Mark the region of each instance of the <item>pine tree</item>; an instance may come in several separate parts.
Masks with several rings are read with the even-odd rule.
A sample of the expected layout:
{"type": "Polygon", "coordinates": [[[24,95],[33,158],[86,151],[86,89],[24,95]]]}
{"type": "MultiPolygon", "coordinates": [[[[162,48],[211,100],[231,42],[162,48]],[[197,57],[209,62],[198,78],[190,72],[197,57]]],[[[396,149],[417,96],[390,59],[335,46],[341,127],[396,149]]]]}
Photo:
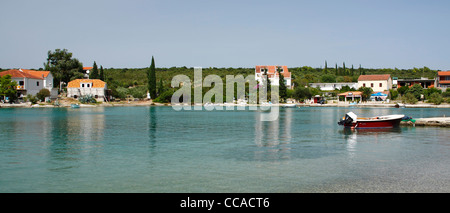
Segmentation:
{"type": "Polygon", "coordinates": [[[354,68],[352,63],[351,72],[351,76],[354,76],[354,68]]]}
{"type": "Polygon", "coordinates": [[[94,60],[93,68],[91,72],[89,77],[91,78],[89,79],[98,79],[99,77],[98,68],[96,63],[94,60]]]}
{"type": "Polygon", "coordinates": [[[327,61],[325,59],[325,63],[324,74],[327,74],[327,61]]]}
{"type": "Polygon", "coordinates": [[[157,97],[156,90],[156,80],[155,65],[154,58],[152,55],[152,59],[151,64],[148,70],[148,88],[151,98],[154,99],[157,97]]]}
{"type": "Polygon", "coordinates": [[[362,71],[361,64],[359,66],[359,75],[362,75],[362,71]]]}
{"type": "Polygon", "coordinates": [[[100,68],[100,74],[99,79],[103,81],[104,81],[105,77],[104,79],[104,71],[102,65],[100,68]]]}

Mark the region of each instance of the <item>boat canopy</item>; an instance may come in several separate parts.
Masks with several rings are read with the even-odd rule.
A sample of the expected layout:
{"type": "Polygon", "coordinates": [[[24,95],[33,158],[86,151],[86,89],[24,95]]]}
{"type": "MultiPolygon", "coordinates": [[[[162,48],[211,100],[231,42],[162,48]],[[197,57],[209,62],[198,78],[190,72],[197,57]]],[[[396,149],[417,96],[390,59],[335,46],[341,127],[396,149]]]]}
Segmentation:
{"type": "Polygon", "coordinates": [[[354,121],[358,120],[357,119],[357,115],[356,114],[352,112],[348,112],[347,115],[348,116],[354,121]]]}

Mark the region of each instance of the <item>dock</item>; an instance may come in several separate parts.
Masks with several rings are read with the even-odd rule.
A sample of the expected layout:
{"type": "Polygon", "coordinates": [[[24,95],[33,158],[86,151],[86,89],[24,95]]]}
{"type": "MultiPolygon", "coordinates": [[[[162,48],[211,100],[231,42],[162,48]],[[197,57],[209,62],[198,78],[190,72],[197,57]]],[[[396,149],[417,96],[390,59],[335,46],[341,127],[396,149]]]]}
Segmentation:
{"type": "Polygon", "coordinates": [[[400,124],[400,125],[405,126],[427,126],[446,127],[450,127],[450,117],[435,117],[431,118],[421,118],[413,119],[406,121],[402,121],[400,124]]]}

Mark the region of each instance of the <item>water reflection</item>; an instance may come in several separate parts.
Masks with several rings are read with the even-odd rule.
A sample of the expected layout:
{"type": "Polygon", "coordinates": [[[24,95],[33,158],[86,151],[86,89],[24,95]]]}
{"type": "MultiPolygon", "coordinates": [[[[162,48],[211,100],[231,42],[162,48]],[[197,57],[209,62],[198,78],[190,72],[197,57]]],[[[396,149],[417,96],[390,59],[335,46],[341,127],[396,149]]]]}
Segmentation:
{"type": "Polygon", "coordinates": [[[388,138],[391,137],[396,134],[401,134],[402,131],[400,127],[395,127],[397,128],[374,129],[360,129],[344,128],[341,130],[339,130],[339,133],[343,135],[346,142],[347,150],[351,156],[352,155],[357,151],[356,146],[358,142],[367,142],[376,143],[385,141],[387,137],[388,138]]]}
{"type": "Polygon", "coordinates": [[[254,115],[254,142],[257,148],[257,149],[253,151],[253,159],[259,161],[287,159],[291,159],[291,150],[290,145],[291,141],[292,115],[292,109],[286,109],[286,111],[280,109],[280,114],[279,119],[272,121],[261,121],[261,113],[267,113],[265,112],[256,112],[254,115]]]}

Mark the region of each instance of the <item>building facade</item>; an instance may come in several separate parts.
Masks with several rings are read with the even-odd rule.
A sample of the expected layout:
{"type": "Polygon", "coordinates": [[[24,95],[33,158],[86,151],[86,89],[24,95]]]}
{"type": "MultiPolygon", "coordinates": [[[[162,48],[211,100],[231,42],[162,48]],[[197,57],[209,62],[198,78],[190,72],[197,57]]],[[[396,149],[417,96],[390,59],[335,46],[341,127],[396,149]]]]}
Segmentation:
{"type": "Polygon", "coordinates": [[[358,79],[358,88],[363,87],[367,87],[371,88],[375,92],[380,92],[387,91],[391,89],[392,89],[392,80],[389,74],[384,74],[380,75],[360,75],[358,79]]]}
{"type": "Polygon", "coordinates": [[[13,69],[1,72],[0,71],[0,76],[11,75],[11,79],[17,82],[18,87],[17,85],[16,89],[18,93],[18,99],[28,96],[26,95],[31,95],[35,96],[41,89],[49,89],[51,96],[49,97],[53,99],[57,98],[58,93],[56,88],[53,88],[53,77],[50,71],[39,71],[23,69],[13,69]]]}
{"type": "Polygon", "coordinates": [[[263,77],[266,73],[271,83],[271,85],[279,86],[279,73],[283,74],[285,84],[287,88],[292,88],[292,83],[291,74],[288,69],[287,66],[273,66],[259,65],[255,67],[255,80],[262,84],[263,77]]]}
{"type": "Polygon", "coordinates": [[[437,87],[442,88],[440,89],[445,89],[450,88],[450,71],[438,71],[438,73],[436,79],[436,83],[437,87]]]}
{"type": "Polygon", "coordinates": [[[90,95],[94,97],[97,101],[102,101],[109,100],[107,96],[107,83],[98,79],[77,79],[72,81],[71,80],[68,84],[67,89],[67,97],[75,98],[76,99],[80,97],[90,95]]]}

